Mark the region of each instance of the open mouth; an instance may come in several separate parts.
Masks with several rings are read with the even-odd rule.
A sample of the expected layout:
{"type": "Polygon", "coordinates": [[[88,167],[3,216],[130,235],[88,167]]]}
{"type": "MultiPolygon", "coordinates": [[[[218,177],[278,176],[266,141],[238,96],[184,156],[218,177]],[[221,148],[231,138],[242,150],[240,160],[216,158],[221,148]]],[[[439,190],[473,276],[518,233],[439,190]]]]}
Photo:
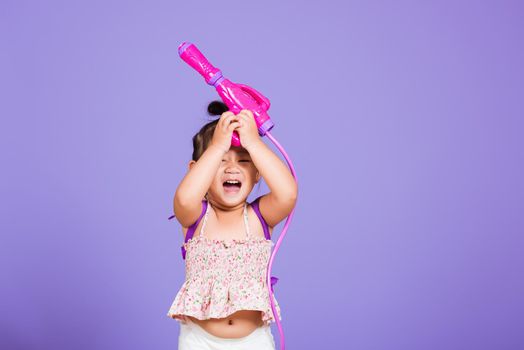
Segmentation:
{"type": "Polygon", "coordinates": [[[230,193],[235,193],[239,191],[242,185],[240,181],[236,180],[228,180],[224,182],[223,185],[225,192],[230,193]]]}

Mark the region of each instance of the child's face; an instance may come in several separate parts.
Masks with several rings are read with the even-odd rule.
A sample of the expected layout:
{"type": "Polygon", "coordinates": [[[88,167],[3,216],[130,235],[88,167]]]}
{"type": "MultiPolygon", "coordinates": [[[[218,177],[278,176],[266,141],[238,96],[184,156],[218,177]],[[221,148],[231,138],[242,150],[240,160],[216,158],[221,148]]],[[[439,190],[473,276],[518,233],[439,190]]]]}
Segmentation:
{"type": "Polygon", "coordinates": [[[224,154],[220,165],[208,191],[208,197],[225,205],[234,206],[244,202],[247,198],[255,184],[259,181],[260,175],[255,166],[247,150],[243,147],[231,146],[227,153],[224,154]],[[225,184],[226,180],[237,180],[238,184],[225,184]]]}
{"type": "Polygon", "coordinates": [[[242,204],[251,192],[255,184],[259,179],[259,174],[247,150],[242,147],[232,146],[228,152],[222,157],[222,161],[215,176],[208,192],[208,196],[216,201],[220,201],[224,204],[236,205],[241,202],[242,204]],[[226,180],[237,180],[238,184],[225,184],[226,180]]]}

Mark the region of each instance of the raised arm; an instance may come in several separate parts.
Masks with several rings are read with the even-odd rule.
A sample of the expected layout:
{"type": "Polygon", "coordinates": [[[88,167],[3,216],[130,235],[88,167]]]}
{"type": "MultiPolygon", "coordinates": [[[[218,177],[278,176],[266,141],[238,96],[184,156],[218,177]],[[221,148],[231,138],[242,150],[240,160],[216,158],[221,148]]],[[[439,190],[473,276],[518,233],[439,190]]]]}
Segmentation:
{"type": "Polygon", "coordinates": [[[194,223],[198,218],[202,209],[202,200],[207,192],[220,165],[223,156],[225,152],[220,147],[214,146],[209,146],[204,152],[197,162],[191,160],[189,169],[176,190],[174,198],[174,211],[177,219],[183,227],[188,227],[194,223]]]}
{"type": "Polygon", "coordinates": [[[260,212],[269,226],[274,227],[287,216],[291,212],[295,205],[298,193],[298,186],[292,174],[288,168],[282,161],[261,139],[258,139],[245,146],[250,154],[252,160],[269,187],[270,192],[259,199],[259,208],[260,212]]]}
{"type": "Polygon", "coordinates": [[[202,209],[202,200],[211,185],[215,175],[221,164],[222,159],[224,155],[230,149],[232,135],[234,128],[238,126],[235,116],[232,112],[228,111],[222,114],[217,124],[210,144],[197,161],[192,160],[189,164],[189,169],[176,190],[174,198],[174,211],[176,217],[183,227],[188,227],[194,223],[198,218],[202,209]]]}

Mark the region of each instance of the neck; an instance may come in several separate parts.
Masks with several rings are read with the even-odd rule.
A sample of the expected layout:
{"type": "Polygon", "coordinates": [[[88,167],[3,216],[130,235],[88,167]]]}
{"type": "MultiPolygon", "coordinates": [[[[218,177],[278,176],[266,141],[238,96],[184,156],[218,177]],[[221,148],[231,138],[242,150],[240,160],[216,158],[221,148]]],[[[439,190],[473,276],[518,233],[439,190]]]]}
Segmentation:
{"type": "Polygon", "coordinates": [[[245,202],[240,203],[237,205],[232,207],[228,206],[225,206],[215,202],[213,199],[208,199],[208,204],[211,204],[214,210],[216,216],[219,221],[225,223],[225,224],[238,222],[238,218],[243,216],[245,202]]]}

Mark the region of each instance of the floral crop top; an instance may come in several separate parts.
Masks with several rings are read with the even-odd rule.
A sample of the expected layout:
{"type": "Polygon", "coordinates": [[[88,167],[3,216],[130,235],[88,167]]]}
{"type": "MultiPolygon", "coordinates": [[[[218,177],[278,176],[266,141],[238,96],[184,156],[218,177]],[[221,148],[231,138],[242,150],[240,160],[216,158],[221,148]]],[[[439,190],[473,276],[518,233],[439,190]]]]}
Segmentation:
{"type": "MultiPolygon", "coordinates": [[[[170,317],[180,320],[187,314],[201,320],[213,318],[224,318],[239,310],[262,310],[262,321],[267,325],[275,319],[271,308],[269,291],[266,280],[267,268],[273,244],[270,238],[267,224],[258,210],[258,198],[251,204],[263,226],[266,238],[252,236],[249,231],[247,209],[247,203],[244,204],[244,220],[246,232],[246,239],[220,240],[210,239],[205,236],[204,231],[210,206],[204,199],[202,213],[199,218],[190,228],[186,234],[186,240],[182,247],[183,255],[186,263],[185,268],[186,278],[167,314],[170,317]],[[199,236],[188,237],[196,228],[205,210],[205,214],[199,236]]],[[[274,300],[275,308],[281,321],[280,308],[275,297],[274,300]]]]}

